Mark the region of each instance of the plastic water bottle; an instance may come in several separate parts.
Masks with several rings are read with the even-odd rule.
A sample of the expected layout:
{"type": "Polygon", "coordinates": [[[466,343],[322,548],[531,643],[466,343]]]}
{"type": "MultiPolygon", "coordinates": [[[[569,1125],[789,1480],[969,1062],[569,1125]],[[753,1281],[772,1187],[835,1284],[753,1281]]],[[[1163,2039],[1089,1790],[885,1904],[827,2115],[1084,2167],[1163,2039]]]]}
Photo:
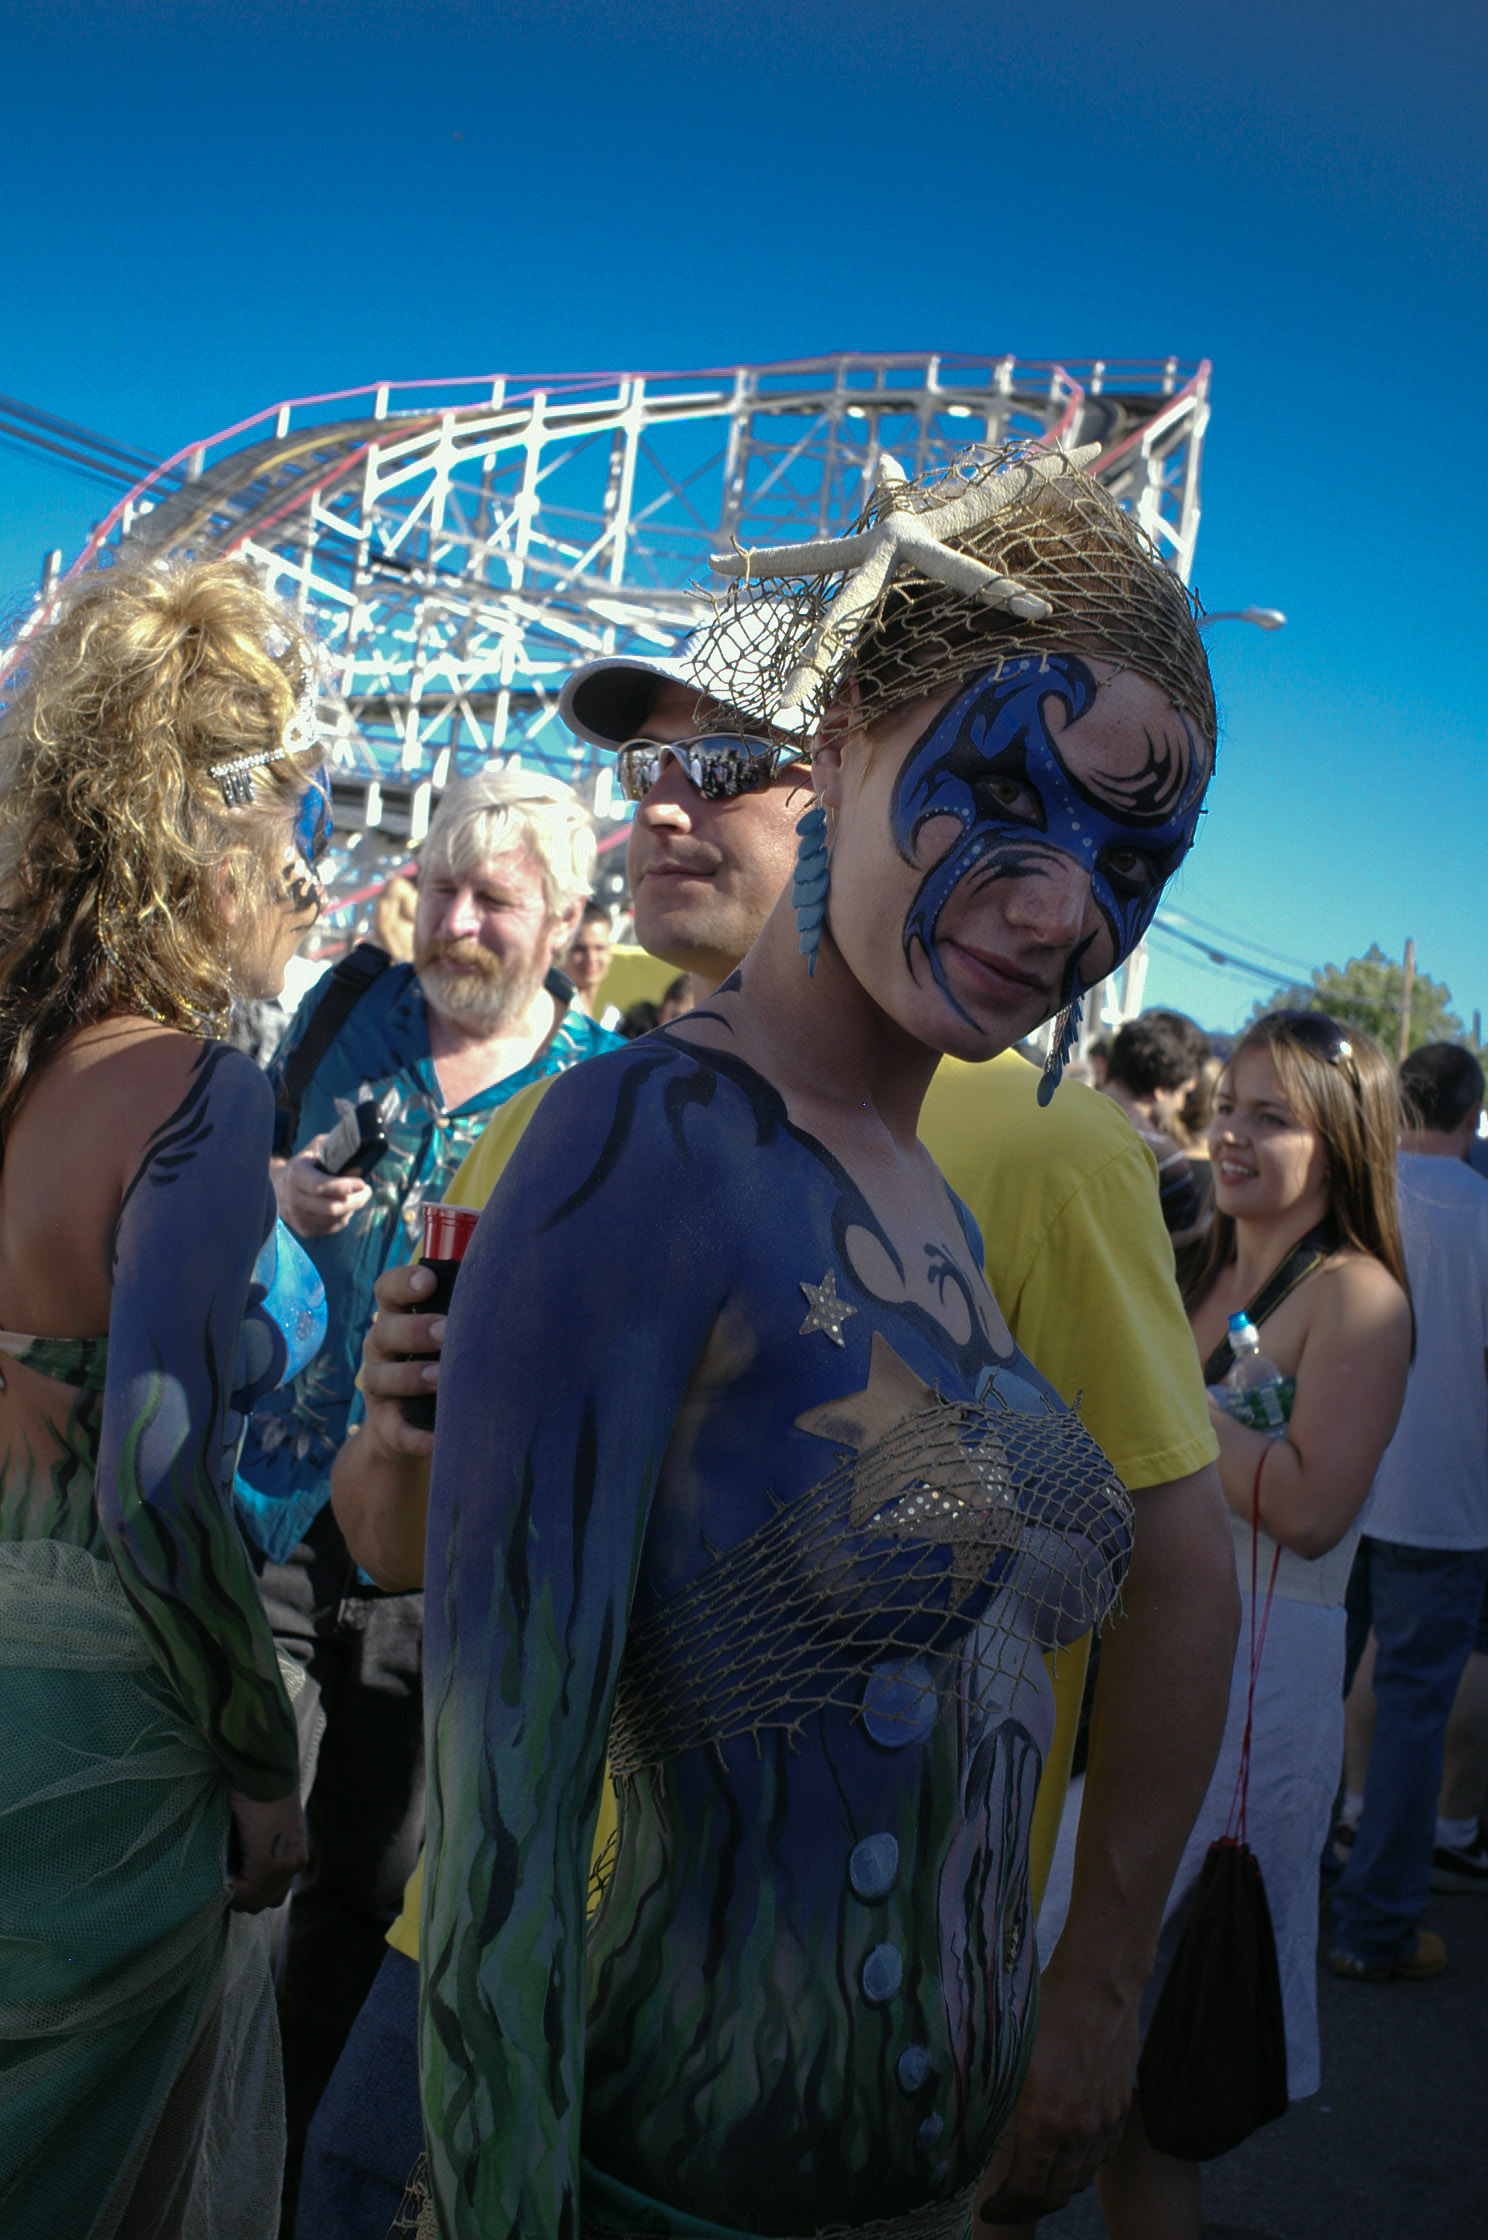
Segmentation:
{"type": "Polygon", "coordinates": [[[1283,1377],[1276,1365],[1260,1351],[1258,1331],[1243,1311],[1229,1316],[1228,1334],[1234,1360],[1225,1378],[1226,1402],[1230,1413],[1242,1422],[1274,1439],[1285,1436],[1295,1391],[1295,1380],[1283,1377]]]}

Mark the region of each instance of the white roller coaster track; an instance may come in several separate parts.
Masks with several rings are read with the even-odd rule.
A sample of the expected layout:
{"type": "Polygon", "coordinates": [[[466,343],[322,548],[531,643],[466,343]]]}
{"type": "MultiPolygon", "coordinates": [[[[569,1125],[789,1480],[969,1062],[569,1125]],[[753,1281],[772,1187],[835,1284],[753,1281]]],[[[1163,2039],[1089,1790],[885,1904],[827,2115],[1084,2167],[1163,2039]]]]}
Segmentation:
{"type": "Polygon", "coordinates": [[[557,722],[556,693],[569,667],[602,652],[671,649],[706,611],[707,553],[721,542],[780,543],[832,531],[859,510],[882,450],[919,470],[1012,437],[1105,443],[1099,473],[1187,580],[1199,523],[1199,470],[1208,410],[1208,363],[1029,363],[1006,358],[891,353],[666,374],[390,383],[328,397],[291,400],[180,451],[134,486],[93,534],[69,574],[126,545],[241,552],[311,613],[332,657],[331,724],[339,826],[355,844],[339,866],[341,883],[360,877],[369,853],[419,839],[435,794],[453,776],[510,753],[571,780],[593,799],[598,759],[557,722]]]}

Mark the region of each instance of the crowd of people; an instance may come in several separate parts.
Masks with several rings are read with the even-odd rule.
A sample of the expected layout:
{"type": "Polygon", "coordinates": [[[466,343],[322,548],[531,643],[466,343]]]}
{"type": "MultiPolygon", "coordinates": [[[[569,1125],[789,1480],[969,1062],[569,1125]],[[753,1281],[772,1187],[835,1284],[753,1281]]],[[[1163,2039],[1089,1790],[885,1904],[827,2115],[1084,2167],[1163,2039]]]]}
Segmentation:
{"type": "Polygon", "coordinates": [[[1472,1171],[1484,1077],[1466,1047],[1428,1045],[1395,1073],[1366,1033],[1315,1011],[1272,1011],[1223,1044],[1165,1010],[1084,1042],[1080,1006],[1137,944],[1195,836],[1218,736],[1204,647],[1189,598],[1078,460],[1053,455],[885,492],[917,521],[909,563],[825,569],[827,607],[744,585],[700,670],[684,659],[601,658],[566,680],[559,711],[635,804],[626,860],[635,941],[672,974],[660,1002],[607,1006],[612,938],[589,817],[569,786],[508,766],[449,786],[419,856],[268,1047],[249,1007],[273,1004],[320,911],[331,796],[316,737],[317,648],[239,560],[135,560],[80,579],[27,644],[0,721],[0,1818],[0,2231],[93,2240],[281,2240],[862,2233],[884,2240],[1019,2234],[1093,2181],[1114,2240],[1200,2240],[1202,2175],[1137,2077],[1142,2046],[1239,1790],[1275,1937],[1287,2101],[1318,2090],[1319,1888],[1330,1894],[1322,1963],[1362,1984],[1440,1973],[1427,1890],[1488,1887],[1488,1181],[1472,1171]],[[447,1312],[419,1255],[425,1206],[481,1212],[447,1312]],[[1274,1369],[1277,1421],[1242,1421],[1230,1387],[1247,1320],[1274,1369]]]}

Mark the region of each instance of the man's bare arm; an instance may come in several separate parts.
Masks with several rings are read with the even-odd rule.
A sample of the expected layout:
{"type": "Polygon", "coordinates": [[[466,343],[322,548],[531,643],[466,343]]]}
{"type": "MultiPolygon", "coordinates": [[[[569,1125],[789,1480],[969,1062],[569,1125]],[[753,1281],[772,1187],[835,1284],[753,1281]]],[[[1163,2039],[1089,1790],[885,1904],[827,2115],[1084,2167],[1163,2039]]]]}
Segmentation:
{"type": "Polygon", "coordinates": [[[356,1561],[384,1590],[406,1592],[423,1586],[432,1433],[410,1426],[402,1414],[401,1398],[428,1392],[436,1383],[445,1319],[412,1312],[434,1286],[428,1269],[415,1265],[389,1269],[377,1281],[378,1312],[364,1339],[362,1380],[367,1421],[337,1454],[331,1477],[331,1500],[337,1522],[356,1561]]]}
{"type": "Polygon", "coordinates": [[[1130,2103],[1138,2048],[1140,2000],[1154,1959],[1164,1902],[1212,1771],[1224,1725],[1239,1618],[1231,1535],[1215,1469],[1210,1465],[1195,1474],[1134,1493],[1136,1531],[1122,1614],[1104,1632],[1067,1925],[1043,1975],[1040,2031],[1015,2116],[1017,2137],[1010,2164],[979,2202],[984,2224],[1013,2226],[1059,2207],[1085,2186],[1118,2144],[1130,2103]]]}

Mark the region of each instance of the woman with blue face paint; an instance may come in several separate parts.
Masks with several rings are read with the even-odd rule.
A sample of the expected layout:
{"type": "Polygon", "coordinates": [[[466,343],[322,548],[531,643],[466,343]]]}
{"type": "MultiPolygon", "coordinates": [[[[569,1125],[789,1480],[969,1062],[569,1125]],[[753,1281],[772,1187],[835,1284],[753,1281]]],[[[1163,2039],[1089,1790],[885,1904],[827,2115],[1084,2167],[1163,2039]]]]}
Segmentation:
{"type": "Polygon", "coordinates": [[[942,1053],[988,1059],[1076,1001],[1130,951],[1192,839],[1214,755],[1213,697],[1189,601],[1131,524],[1076,463],[984,462],[963,480],[889,488],[846,550],[752,557],[751,571],[799,578],[763,677],[756,629],[724,695],[747,721],[698,723],[747,781],[774,769],[765,725],[792,700],[820,715],[796,881],[733,979],[684,1019],[556,1084],[491,1199],[460,1278],[441,1370],[426,1579],[431,1802],[423,1936],[423,2065],[432,2188],[445,2240],[503,2232],[811,2235],[825,2230],[962,2240],[1032,2047],[1037,1973],[1028,1901],[1028,1829],[1053,1713],[1043,1657],[1111,1609],[1130,1549],[1130,1505],[1096,1447],[1015,1345],[983,1281],[981,1242],[915,1136],[920,1102],[942,1053]],[[618,1855],[585,1940],[586,1867],[607,1744],[621,1802],[618,1855]]]}
{"type": "Polygon", "coordinates": [[[295,1721],[231,1499],[245,1412],[314,1353],[325,1327],[319,1280],[275,1216],[268,1177],[271,1094],[253,1063],[219,1040],[233,995],[271,995],[321,903],[315,863],[328,835],[328,791],[314,739],[314,649],[242,562],[123,562],[72,587],[52,620],[17,647],[0,732],[0,1748],[0,2231],[93,2240],[175,2233],[268,2240],[277,2228],[284,2117],[264,1924],[249,1918],[283,1898],[304,1855],[295,1721]]]}

